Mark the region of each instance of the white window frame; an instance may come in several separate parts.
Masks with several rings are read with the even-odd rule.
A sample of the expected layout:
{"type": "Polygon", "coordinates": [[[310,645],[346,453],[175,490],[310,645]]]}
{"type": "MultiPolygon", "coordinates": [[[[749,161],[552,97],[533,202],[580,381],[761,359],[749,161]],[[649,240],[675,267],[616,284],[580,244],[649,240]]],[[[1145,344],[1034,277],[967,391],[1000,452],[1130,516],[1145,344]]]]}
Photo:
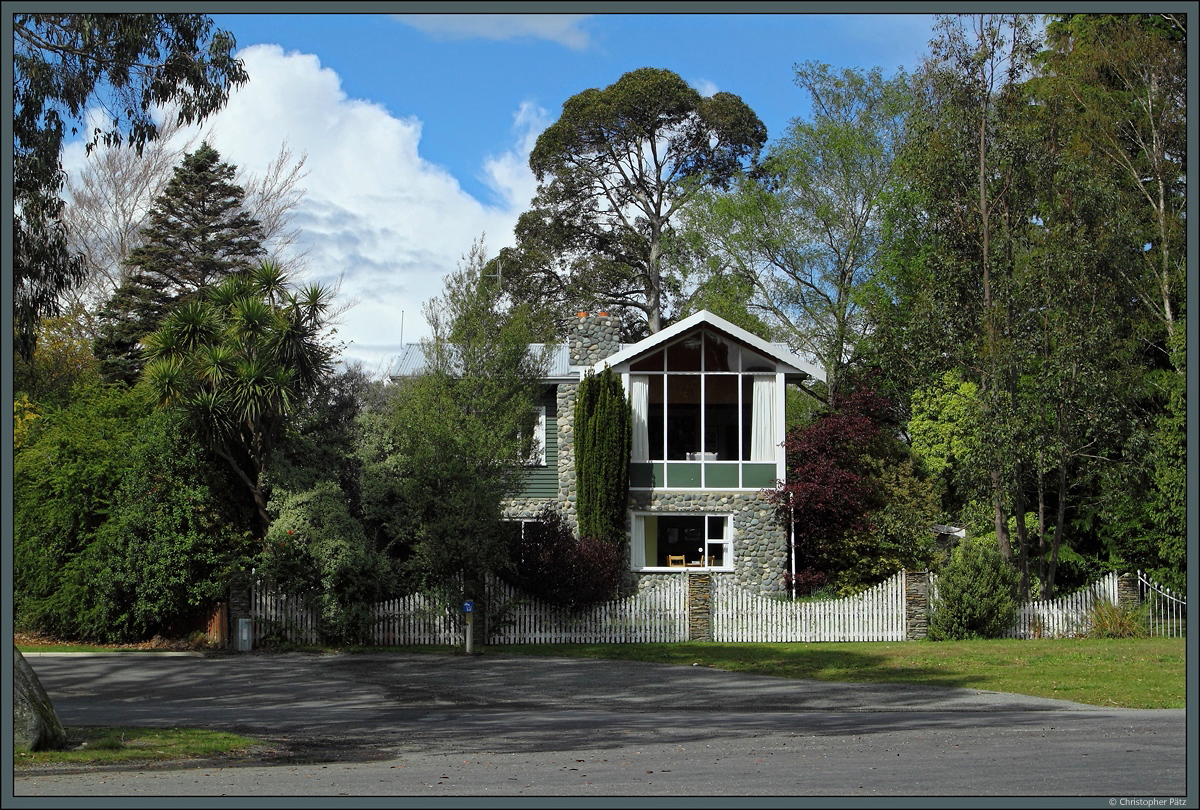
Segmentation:
{"type": "Polygon", "coordinates": [[[546,405],[533,408],[535,416],[533,439],[536,445],[533,449],[526,466],[546,466],[546,405]]]}
{"type": "Polygon", "coordinates": [[[630,566],[632,571],[651,573],[681,573],[703,571],[733,571],[736,530],[733,514],[720,512],[664,511],[640,511],[632,513],[630,545],[630,566]],[[724,519],[724,538],[717,542],[705,538],[704,564],[697,566],[676,567],[649,565],[645,563],[645,535],[644,522],[646,517],[689,517],[720,518],[724,519]],[[722,544],[725,546],[724,561],[722,565],[707,565],[708,545],[722,544]],[[643,558],[639,565],[638,557],[639,549],[643,558]]]}

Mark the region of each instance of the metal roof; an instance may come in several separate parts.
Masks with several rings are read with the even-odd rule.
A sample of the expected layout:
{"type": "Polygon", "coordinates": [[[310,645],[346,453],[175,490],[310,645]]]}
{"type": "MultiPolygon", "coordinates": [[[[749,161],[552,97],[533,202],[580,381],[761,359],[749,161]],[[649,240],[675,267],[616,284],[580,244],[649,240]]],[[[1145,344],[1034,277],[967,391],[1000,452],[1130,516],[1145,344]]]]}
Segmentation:
{"type": "MultiPolygon", "coordinates": [[[[423,343],[411,343],[406,345],[404,351],[393,363],[389,374],[390,378],[397,379],[418,376],[424,373],[427,366],[427,361],[423,343]]],[[[576,381],[579,377],[578,371],[572,371],[569,364],[569,349],[566,343],[549,345],[549,363],[545,379],[550,380],[572,379],[576,381]]],[[[531,353],[538,354],[546,348],[547,344],[537,343],[529,346],[531,353]]]]}

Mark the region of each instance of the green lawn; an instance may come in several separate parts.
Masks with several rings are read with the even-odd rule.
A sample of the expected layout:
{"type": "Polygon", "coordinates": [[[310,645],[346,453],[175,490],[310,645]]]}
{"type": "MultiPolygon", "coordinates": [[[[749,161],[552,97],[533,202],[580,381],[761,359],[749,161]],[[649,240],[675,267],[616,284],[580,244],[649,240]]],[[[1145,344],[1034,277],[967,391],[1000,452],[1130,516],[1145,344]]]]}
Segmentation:
{"type": "Polygon", "coordinates": [[[597,645],[565,644],[497,646],[483,650],[517,654],[566,656],[648,661],[685,665],[698,664],[731,671],[838,682],[888,682],[982,689],[1069,700],[1099,706],[1133,708],[1185,708],[1185,639],[1150,638],[1146,639],[1015,639],[951,642],[752,643],[698,643],[597,645]]]}

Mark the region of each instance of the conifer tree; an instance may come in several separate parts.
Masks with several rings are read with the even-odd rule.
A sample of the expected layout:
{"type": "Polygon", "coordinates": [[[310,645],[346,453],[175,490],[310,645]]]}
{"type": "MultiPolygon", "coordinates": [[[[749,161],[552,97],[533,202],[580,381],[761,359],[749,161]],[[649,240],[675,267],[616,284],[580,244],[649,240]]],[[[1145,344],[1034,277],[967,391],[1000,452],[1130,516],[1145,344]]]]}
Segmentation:
{"type": "Polygon", "coordinates": [[[621,380],[607,367],[600,375],[588,374],[580,384],[577,395],[575,415],[575,448],[578,491],[578,532],[580,537],[599,537],[617,545],[625,535],[625,517],[628,495],[628,473],[632,441],[632,418],[621,380]]]}
{"type": "Polygon", "coordinates": [[[172,308],[236,272],[250,269],[264,253],[264,235],[258,222],[244,208],[244,190],[233,182],[235,167],[221,160],[218,151],[205,141],[196,151],[185,156],[148,216],[148,225],[143,231],[144,243],[130,253],[126,263],[131,272],[100,311],[101,333],[94,346],[105,379],[133,383],[144,366],[139,341],[160,326],[172,308]]]}

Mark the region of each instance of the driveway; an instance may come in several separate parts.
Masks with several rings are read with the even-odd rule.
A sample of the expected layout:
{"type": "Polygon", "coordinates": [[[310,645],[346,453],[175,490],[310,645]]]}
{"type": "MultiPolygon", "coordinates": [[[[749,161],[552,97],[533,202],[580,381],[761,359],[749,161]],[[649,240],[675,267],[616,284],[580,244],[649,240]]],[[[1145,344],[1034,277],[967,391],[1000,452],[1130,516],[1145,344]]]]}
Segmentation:
{"type": "Polygon", "coordinates": [[[15,796],[56,795],[661,796],[1020,796],[1183,797],[1186,789],[1184,710],[1110,710],[1067,702],[970,689],[795,681],[660,664],[495,655],[296,654],[193,656],[151,654],[29,655],[64,725],[208,726],[267,739],[272,747],[260,763],[146,767],[120,771],[22,773],[14,781],[15,796]]]}

